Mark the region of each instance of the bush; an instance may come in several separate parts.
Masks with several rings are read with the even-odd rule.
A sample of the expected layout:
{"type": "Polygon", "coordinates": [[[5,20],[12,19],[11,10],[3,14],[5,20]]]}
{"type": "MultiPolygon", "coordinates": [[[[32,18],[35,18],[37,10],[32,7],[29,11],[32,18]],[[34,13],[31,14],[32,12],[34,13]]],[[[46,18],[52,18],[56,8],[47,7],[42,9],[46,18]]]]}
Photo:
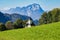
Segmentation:
{"type": "Polygon", "coordinates": [[[5,25],[8,30],[10,29],[14,29],[13,23],[10,21],[8,21],[8,23],[7,21],[5,25]]]}

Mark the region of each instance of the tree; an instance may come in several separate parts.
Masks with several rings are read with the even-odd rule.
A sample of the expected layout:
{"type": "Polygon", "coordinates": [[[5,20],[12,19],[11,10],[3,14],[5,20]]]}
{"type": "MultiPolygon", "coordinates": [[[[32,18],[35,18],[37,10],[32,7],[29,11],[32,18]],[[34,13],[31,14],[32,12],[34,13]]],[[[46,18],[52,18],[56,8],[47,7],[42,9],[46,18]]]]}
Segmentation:
{"type": "Polygon", "coordinates": [[[0,31],[2,31],[6,30],[6,28],[4,24],[2,23],[0,23],[0,31]]]}
{"type": "Polygon", "coordinates": [[[50,10],[47,14],[48,16],[48,23],[52,23],[52,15],[50,10]]]}
{"type": "Polygon", "coordinates": [[[57,12],[56,10],[55,21],[56,22],[60,21],[60,9],[56,8],[57,12]]]}
{"type": "Polygon", "coordinates": [[[7,21],[5,25],[8,30],[10,29],[14,29],[13,23],[11,21],[7,21]]]}
{"type": "Polygon", "coordinates": [[[41,25],[42,24],[46,24],[49,23],[56,22],[60,21],[60,9],[58,8],[56,8],[52,10],[46,13],[47,12],[44,12],[39,21],[41,25]]]}
{"type": "Polygon", "coordinates": [[[44,12],[40,19],[39,20],[40,24],[47,24],[47,21],[48,17],[47,12],[44,12]]]}
{"type": "Polygon", "coordinates": [[[19,19],[17,19],[14,23],[14,28],[23,28],[24,27],[23,24],[23,20],[19,19]]]}

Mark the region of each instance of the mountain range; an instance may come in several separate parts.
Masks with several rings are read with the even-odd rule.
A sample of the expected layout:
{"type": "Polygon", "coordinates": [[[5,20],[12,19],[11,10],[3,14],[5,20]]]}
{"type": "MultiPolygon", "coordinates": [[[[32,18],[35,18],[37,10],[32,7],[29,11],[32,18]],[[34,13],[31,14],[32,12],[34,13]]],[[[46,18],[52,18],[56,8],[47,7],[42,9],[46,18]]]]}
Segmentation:
{"type": "Polygon", "coordinates": [[[8,10],[4,10],[1,12],[5,13],[12,14],[14,13],[24,15],[28,16],[28,13],[30,13],[30,17],[34,20],[39,20],[40,17],[44,11],[40,6],[39,4],[34,3],[32,4],[25,7],[20,8],[22,7],[11,8],[8,10]]]}

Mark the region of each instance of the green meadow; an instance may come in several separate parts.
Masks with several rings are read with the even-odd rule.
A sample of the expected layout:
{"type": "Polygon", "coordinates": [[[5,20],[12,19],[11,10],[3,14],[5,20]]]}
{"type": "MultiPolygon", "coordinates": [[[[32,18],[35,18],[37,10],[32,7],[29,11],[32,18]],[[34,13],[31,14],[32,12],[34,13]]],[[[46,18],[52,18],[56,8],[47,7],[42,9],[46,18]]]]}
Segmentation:
{"type": "Polygon", "coordinates": [[[5,31],[0,32],[0,40],[60,40],[60,22],[55,22],[57,23],[46,24],[38,26],[36,26],[29,28],[17,29],[5,31]]]}

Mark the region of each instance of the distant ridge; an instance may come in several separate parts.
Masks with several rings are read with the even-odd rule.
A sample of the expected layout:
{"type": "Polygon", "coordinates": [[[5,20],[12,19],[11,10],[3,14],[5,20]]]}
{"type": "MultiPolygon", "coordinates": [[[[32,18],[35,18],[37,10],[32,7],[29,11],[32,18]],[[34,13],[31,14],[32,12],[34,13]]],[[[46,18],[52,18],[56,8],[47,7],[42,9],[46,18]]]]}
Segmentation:
{"type": "Polygon", "coordinates": [[[30,17],[23,15],[17,14],[13,13],[15,14],[6,14],[8,13],[5,14],[1,12],[0,13],[0,23],[6,23],[8,21],[15,22],[17,19],[28,20],[30,17]]]}

